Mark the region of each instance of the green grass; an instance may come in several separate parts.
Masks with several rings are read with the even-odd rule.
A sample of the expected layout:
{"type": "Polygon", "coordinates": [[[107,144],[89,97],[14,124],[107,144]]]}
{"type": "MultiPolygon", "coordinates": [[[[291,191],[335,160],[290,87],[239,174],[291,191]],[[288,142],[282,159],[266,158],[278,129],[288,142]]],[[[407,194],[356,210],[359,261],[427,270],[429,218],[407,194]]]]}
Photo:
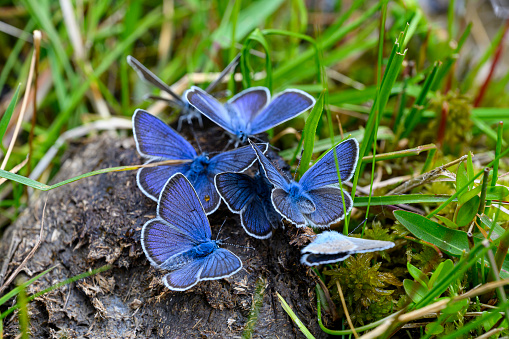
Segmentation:
{"type": "MultiPolygon", "coordinates": [[[[352,279],[364,269],[370,272],[394,272],[394,284],[384,288],[393,291],[376,302],[362,304],[361,291],[355,286],[341,282],[358,332],[379,327],[384,319],[392,319],[384,333],[401,333],[404,322],[399,317],[449,298],[440,316],[413,334],[450,336],[453,329],[472,337],[486,332],[496,323],[508,326],[497,312],[506,312],[508,305],[503,293],[494,294],[494,308],[474,317],[466,317],[465,313],[475,309],[473,296],[466,305],[459,297],[479,284],[489,287],[508,276],[509,216],[498,204],[509,199],[500,185],[508,186],[507,179],[497,177],[509,171],[506,161],[509,114],[508,74],[495,73],[481,102],[484,106],[472,107],[482,85],[478,79],[483,67],[503,68],[492,59],[503,40],[504,26],[491,34],[490,45],[473,57],[473,33],[483,29],[455,14],[452,0],[448,11],[446,27],[442,28],[413,1],[357,0],[349,7],[343,4],[330,15],[319,8],[306,8],[307,1],[248,0],[231,2],[193,0],[175,3],[171,11],[155,0],[144,3],[108,0],[72,8],[78,36],[71,34],[72,23],[66,22],[59,1],[21,0],[17,5],[24,10],[6,22],[27,32],[38,29],[44,33],[38,73],[49,91],[37,91],[40,102],[36,110],[35,125],[25,121],[12,153],[0,175],[9,181],[0,184],[0,235],[27,205],[26,186],[47,191],[86,177],[139,168],[138,164],[94,171],[52,185],[47,184],[59,170],[60,151],[39,178],[29,178],[29,169],[35,167],[64,132],[110,116],[129,118],[136,108],[146,108],[151,104],[140,99],[146,93],[159,94],[140,80],[126,62],[126,55],[133,55],[170,85],[193,72],[220,72],[236,54],[242,53],[238,71],[244,79],[235,83],[233,77],[219,89],[229,89],[232,95],[249,86],[267,86],[275,94],[286,88],[299,88],[310,92],[318,101],[315,109],[269,132],[271,137],[291,126],[303,136],[287,134],[274,145],[281,149],[280,155],[294,167],[303,147],[301,174],[322,154],[345,138],[354,136],[360,143],[360,160],[351,187],[355,210],[339,227],[347,234],[366,217],[362,236],[398,242],[390,253],[378,255],[347,277],[340,270],[363,256],[348,259],[346,263],[324,266],[317,272],[327,287],[338,310],[342,307],[329,271],[342,279],[352,279]],[[412,281],[406,285],[418,284],[407,263],[437,281],[421,291],[423,297],[418,301],[395,281],[412,281]],[[470,152],[475,154],[466,163],[449,168],[451,181],[435,183],[433,170],[470,152]],[[387,195],[400,183],[388,180],[424,174],[421,185],[403,194],[387,195]],[[22,166],[16,174],[8,172],[24,161],[30,148],[28,140],[32,127],[35,135],[29,166],[22,166]],[[386,211],[405,204],[419,210],[424,216],[406,211],[395,212],[395,222],[386,211]],[[448,258],[454,262],[448,277],[442,279],[440,271],[448,258]],[[344,83],[328,75],[329,68],[352,80],[344,83]],[[481,240],[494,234],[499,236],[488,245],[481,240]]],[[[15,107],[19,107],[25,92],[32,52],[31,44],[1,33],[0,85],[3,110],[0,114],[1,162],[15,122],[15,107]]],[[[21,285],[0,296],[0,306],[15,295],[20,295],[15,306],[1,309],[2,320],[19,307],[20,333],[25,337],[30,330],[27,307],[34,296],[22,296],[27,285],[21,285]]],[[[325,328],[319,300],[317,320],[324,331],[334,336],[352,333],[336,322],[325,328]]],[[[261,300],[257,297],[245,332],[247,337],[256,330],[256,320],[261,300]]],[[[288,306],[280,301],[305,336],[312,337],[288,306]]],[[[359,278],[364,290],[376,292],[381,288],[359,278]]],[[[204,88],[208,83],[195,83],[204,88]]]]}

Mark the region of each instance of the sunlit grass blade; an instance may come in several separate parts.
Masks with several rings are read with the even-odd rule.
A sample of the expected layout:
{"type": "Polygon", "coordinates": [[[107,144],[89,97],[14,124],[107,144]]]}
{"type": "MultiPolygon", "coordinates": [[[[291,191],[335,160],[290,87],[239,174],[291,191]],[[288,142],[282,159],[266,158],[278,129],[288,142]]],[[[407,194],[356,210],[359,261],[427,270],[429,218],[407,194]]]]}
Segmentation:
{"type": "MultiPolygon", "coordinates": [[[[407,194],[405,195],[396,195],[374,196],[371,197],[371,205],[376,206],[393,205],[418,203],[422,204],[435,203],[440,203],[449,200],[450,196],[449,195],[407,194]]],[[[369,196],[358,196],[355,198],[354,205],[356,207],[364,207],[368,205],[369,200],[369,196]]]]}
{"type": "Polygon", "coordinates": [[[265,66],[267,75],[266,78],[266,86],[272,93],[272,66],[270,54],[270,49],[266,40],[264,36],[260,30],[256,29],[249,35],[243,45],[241,53],[240,65],[243,76],[243,82],[244,88],[251,87],[251,75],[250,75],[253,70],[249,62],[251,55],[250,51],[252,47],[254,42],[258,42],[263,48],[265,52],[265,66]]]}
{"type": "Polygon", "coordinates": [[[313,339],[315,338],[309,331],[296,315],[284,299],[278,292],[277,295],[283,308],[294,322],[296,323],[298,327],[305,336],[305,337],[309,339],[313,339]]]}
{"type": "Polygon", "coordinates": [[[167,160],[161,162],[142,165],[121,166],[97,170],[80,175],[52,185],[47,185],[26,177],[3,170],[0,170],[0,177],[8,179],[36,189],[44,191],[48,191],[73,182],[89,177],[105,173],[126,171],[135,170],[141,168],[152,167],[160,165],[168,164],[178,164],[188,162],[191,160],[167,160]]]}
{"type": "Polygon", "coordinates": [[[27,300],[25,290],[26,289],[22,286],[18,294],[16,306],[19,310],[18,316],[19,322],[19,326],[21,334],[22,339],[29,339],[29,320],[27,304],[27,300]]]}
{"type": "Polygon", "coordinates": [[[325,89],[321,94],[311,112],[307,118],[302,137],[303,141],[303,146],[304,148],[301,160],[299,171],[301,177],[307,170],[309,166],[313,152],[316,133],[316,129],[319,121],[321,118],[324,107],[325,89]]]}
{"type": "MultiPolygon", "coordinates": [[[[67,285],[81,279],[103,272],[110,269],[111,267],[110,265],[106,265],[96,269],[85,272],[55,284],[41,291],[31,295],[27,298],[27,302],[31,302],[36,298],[63,286],[67,285]]],[[[19,308],[17,306],[13,306],[4,312],[0,316],[0,320],[4,319],[7,316],[19,308]]],[[[39,277],[44,274],[45,274],[50,270],[48,270],[36,277],[39,277]]],[[[28,282],[23,284],[24,288],[29,285],[28,282]]],[[[19,293],[19,289],[16,293],[19,293]]]]}

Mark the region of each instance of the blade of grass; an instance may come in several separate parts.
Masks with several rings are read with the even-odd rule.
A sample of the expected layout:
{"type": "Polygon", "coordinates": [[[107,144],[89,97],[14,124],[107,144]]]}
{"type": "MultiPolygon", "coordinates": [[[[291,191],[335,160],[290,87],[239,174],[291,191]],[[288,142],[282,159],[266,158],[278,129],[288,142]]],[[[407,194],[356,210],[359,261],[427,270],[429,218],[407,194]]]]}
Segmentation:
{"type": "Polygon", "coordinates": [[[290,317],[297,325],[298,327],[305,336],[305,337],[309,339],[313,339],[315,338],[295,314],[288,304],[286,302],[282,296],[278,293],[277,294],[277,295],[283,308],[290,317]]]}
{"type": "Polygon", "coordinates": [[[21,334],[22,339],[29,339],[29,319],[27,305],[27,300],[24,286],[23,288],[22,286],[17,297],[17,301],[16,305],[20,312],[18,313],[19,327],[21,334]]]}
{"type": "Polygon", "coordinates": [[[7,108],[0,121],[0,145],[2,145],[1,141],[2,141],[13,113],[17,103],[20,88],[21,84],[19,84],[7,108]]]}
{"type": "MultiPolygon", "coordinates": [[[[110,269],[112,265],[106,265],[96,269],[85,272],[65,280],[55,284],[41,291],[31,295],[27,298],[27,302],[31,302],[36,298],[47,293],[52,291],[56,289],[84,278],[100,273],[110,269]]],[[[0,321],[13,312],[19,307],[13,306],[4,312],[0,314],[0,321]]],[[[24,283],[23,286],[25,287],[30,284],[24,283]]],[[[50,271],[48,270],[44,272],[44,274],[50,271]]],[[[42,274],[38,276],[39,278],[42,274]]],[[[20,292],[18,291],[16,294],[20,292]]]]}
{"type": "Polygon", "coordinates": [[[302,176],[307,170],[309,166],[313,152],[316,133],[316,129],[319,121],[321,118],[324,107],[324,99],[326,90],[324,89],[321,94],[312,110],[307,119],[305,124],[302,137],[304,150],[302,155],[301,160],[299,171],[299,175],[302,176]]]}
{"type": "Polygon", "coordinates": [[[190,162],[190,160],[167,160],[165,161],[141,165],[121,166],[97,170],[80,175],[52,185],[47,185],[26,177],[3,170],[0,170],[0,177],[8,179],[39,190],[44,191],[48,191],[73,182],[89,177],[96,175],[105,173],[126,171],[135,170],[140,168],[153,167],[161,165],[179,164],[181,163],[190,162]]]}

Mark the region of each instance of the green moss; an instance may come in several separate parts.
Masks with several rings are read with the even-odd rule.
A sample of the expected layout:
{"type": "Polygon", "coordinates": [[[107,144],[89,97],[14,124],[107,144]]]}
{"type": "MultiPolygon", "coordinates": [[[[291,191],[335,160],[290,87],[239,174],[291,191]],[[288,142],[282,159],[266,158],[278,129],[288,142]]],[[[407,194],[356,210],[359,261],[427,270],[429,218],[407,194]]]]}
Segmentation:
{"type": "MultiPolygon", "coordinates": [[[[401,282],[391,273],[380,272],[381,263],[379,262],[372,265],[373,253],[359,254],[355,257],[351,257],[346,260],[344,266],[322,272],[325,275],[330,276],[330,280],[328,284],[333,299],[337,301],[337,305],[341,304],[336,282],[340,282],[352,320],[358,323],[362,324],[373,321],[389,314],[393,309],[396,302],[399,297],[399,293],[393,294],[397,290],[384,289],[390,285],[401,286],[401,282]]],[[[342,307],[339,307],[339,314],[343,313],[342,307]]]]}

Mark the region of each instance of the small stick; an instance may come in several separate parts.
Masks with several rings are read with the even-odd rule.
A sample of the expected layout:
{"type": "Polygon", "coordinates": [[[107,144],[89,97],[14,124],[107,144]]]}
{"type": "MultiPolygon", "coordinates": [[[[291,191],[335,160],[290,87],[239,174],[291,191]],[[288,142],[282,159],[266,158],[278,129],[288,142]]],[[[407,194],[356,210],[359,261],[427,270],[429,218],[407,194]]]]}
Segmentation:
{"type": "Polygon", "coordinates": [[[345,314],[347,321],[352,331],[352,332],[357,339],[359,338],[359,335],[357,333],[349,315],[348,308],[347,310],[346,304],[342,291],[340,284],[338,280],[336,280],[337,287],[345,314]]]}

